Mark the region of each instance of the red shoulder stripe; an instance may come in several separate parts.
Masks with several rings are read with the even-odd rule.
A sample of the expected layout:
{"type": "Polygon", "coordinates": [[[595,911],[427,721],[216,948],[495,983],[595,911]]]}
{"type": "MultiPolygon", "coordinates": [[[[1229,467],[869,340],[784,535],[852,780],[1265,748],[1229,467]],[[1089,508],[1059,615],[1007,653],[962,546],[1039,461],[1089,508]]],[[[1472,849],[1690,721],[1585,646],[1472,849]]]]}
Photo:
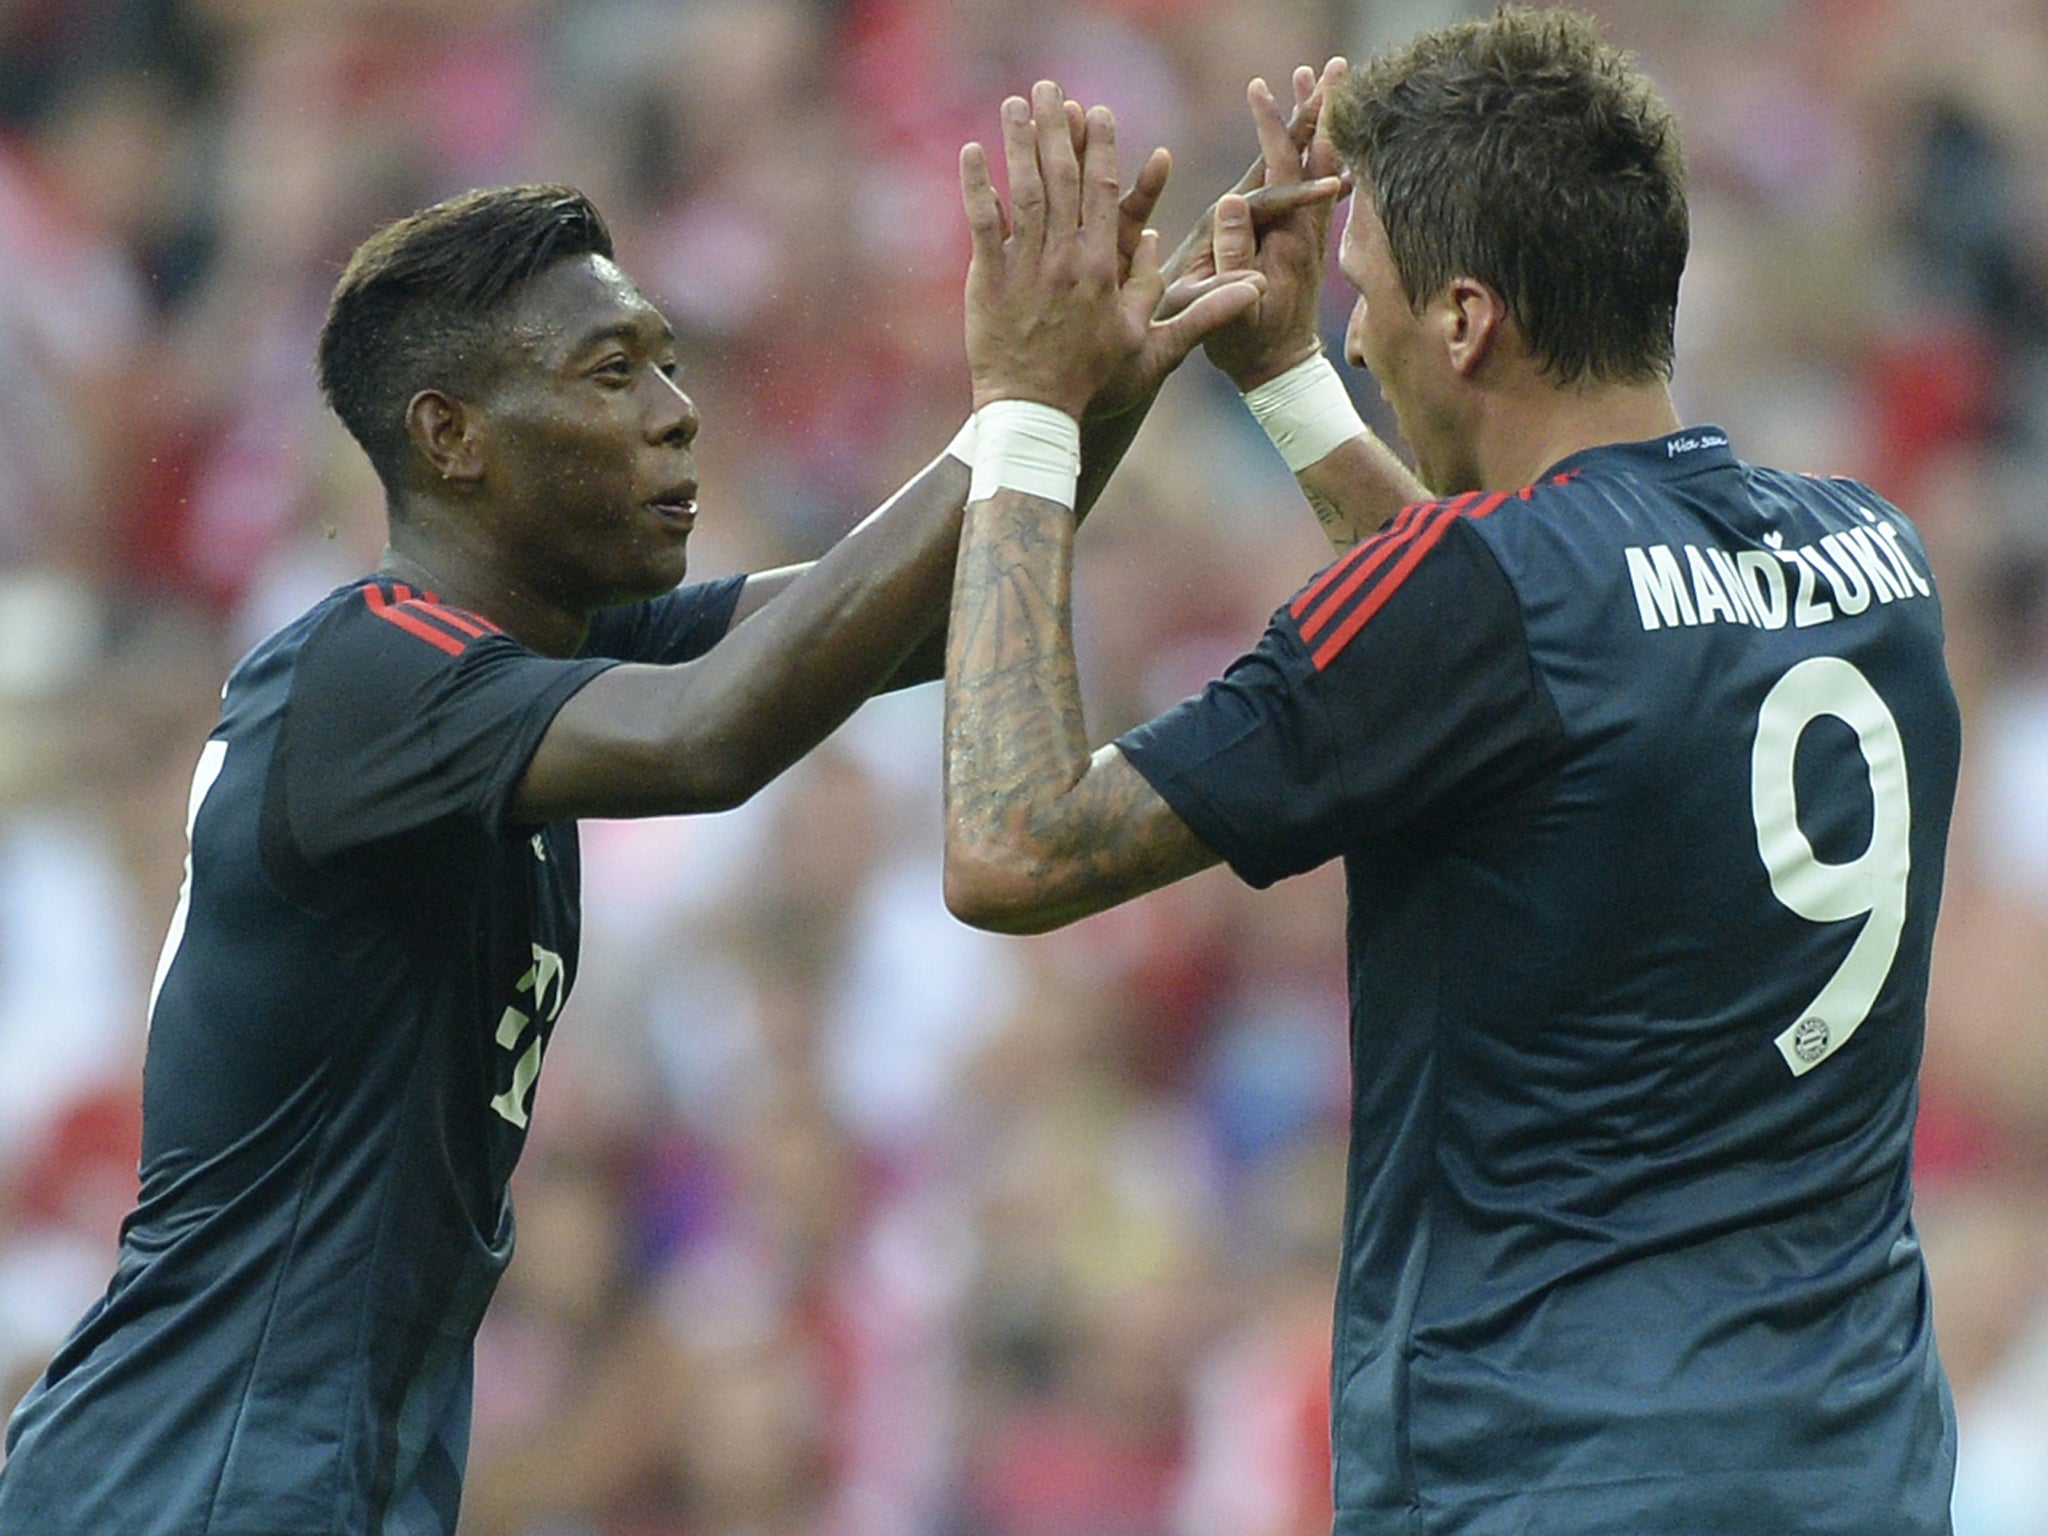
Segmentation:
{"type": "Polygon", "coordinates": [[[502,632],[498,626],[472,613],[435,603],[430,598],[407,605],[430,614],[449,626],[473,638],[502,632]]]}
{"type": "MultiPolygon", "coordinates": [[[[1436,515],[1421,523],[1400,544],[1400,556],[1388,564],[1383,575],[1313,649],[1310,659],[1318,670],[1324,669],[1379,610],[1460,516],[1480,520],[1499,508],[1511,493],[1498,492],[1479,500],[1476,492],[1439,507],[1436,515]]],[[[1331,621],[1343,606],[1346,594],[1335,597],[1311,621],[1318,630],[1331,621]]],[[[1310,623],[1302,626],[1304,644],[1312,640],[1310,623]]]]}
{"type": "Polygon", "coordinates": [[[476,613],[446,605],[431,591],[414,592],[408,585],[401,583],[388,583],[392,599],[406,606],[409,610],[427,615],[460,632],[474,638],[503,632],[501,627],[476,613]]]}
{"type": "Polygon", "coordinates": [[[383,588],[374,585],[364,588],[365,600],[370,612],[450,655],[459,655],[464,648],[463,641],[441,629],[436,628],[414,613],[408,612],[403,602],[393,603],[383,588]]]}
{"type": "Polygon", "coordinates": [[[430,595],[414,597],[409,586],[373,584],[363,589],[368,611],[450,655],[460,654],[469,639],[499,632],[498,627],[475,615],[437,604],[430,595]]]}
{"type": "Polygon", "coordinates": [[[1299,620],[1330,585],[1348,573],[1360,562],[1373,557],[1373,552],[1386,541],[1404,535],[1417,519],[1442,504],[1437,502],[1419,502],[1403,507],[1385,529],[1362,542],[1330,565],[1301,593],[1293,600],[1290,611],[1299,620]]]}
{"type": "MultiPolygon", "coordinates": [[[[406,584],[393,582],[378,584],[388,592],[387,603],[397,605],[407,613],[421,616],[461,635],[474,638],[503,633],[502,628],[481,615],[443,604],[433,592],[416,592],[406,584]]],[[[389,615],[380,609],[380,617],[389,615]]]]}
{"type": "Polygon", "coordinates": [[[1397,519],[1396,526],[1368,541],[1347,563],[1348,569],[1344,579],[1319,596],[1315,604],[1297,603],[1294,611],[1301,622],[1302,639],[1309,643],[1355,596],[1363,586],[1398,557],[1416,538],[1428,536],[1428,530],[1449,516],[1455,516],[1479,498],[1475,491],[1446,502],[1423,503],[1412,509],[1413,518],[1397,519]],[[1303,617],[1303,609],[1313,606],[1314,611],[1303,617]]]}

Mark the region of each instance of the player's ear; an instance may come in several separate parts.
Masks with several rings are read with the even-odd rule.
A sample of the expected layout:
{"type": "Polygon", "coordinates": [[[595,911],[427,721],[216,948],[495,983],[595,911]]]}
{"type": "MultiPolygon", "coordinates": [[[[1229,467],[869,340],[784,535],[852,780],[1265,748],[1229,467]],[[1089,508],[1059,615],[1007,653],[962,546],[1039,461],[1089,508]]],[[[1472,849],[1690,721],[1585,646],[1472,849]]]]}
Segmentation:
{"type": "Polygon", "coordinates": [[[1469,378],[1476,374],[1504,334],[1509,323],[1508,309],[1500,294],[1487,283],[1463,275],[1450,280],[1434,308],[1439,333],[1451,366],[1461,375],[1469,378]]]}
{"type": "Polygon", "coordinates": [[[481,425],[472,409],[462,401],[439,390],[422,390],[409,401],[406,416],[407,431],[416,451],[422,455],[434,477],[446,481],[473,482],[481,478],[483,465],[481,425]]]}

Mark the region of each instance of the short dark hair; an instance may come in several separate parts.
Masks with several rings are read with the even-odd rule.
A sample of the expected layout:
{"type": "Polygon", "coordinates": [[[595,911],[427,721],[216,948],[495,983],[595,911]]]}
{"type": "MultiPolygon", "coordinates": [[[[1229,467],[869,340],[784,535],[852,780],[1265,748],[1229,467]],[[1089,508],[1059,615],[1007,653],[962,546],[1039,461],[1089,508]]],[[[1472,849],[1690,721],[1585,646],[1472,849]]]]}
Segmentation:
{"type": "Polygon", "coordinates": [[[318,382],[329,404],[366,452],[389,493],[400,490],[409,447],[405,417],[411,399],[422,389],[435,388],[468,398],[486,386],[505,349],[504,324],[520,286],[555,262],[586,254],[613,255],[612,236],[597,209],[573,187],[546,184],[474,190],[405,216],[375,231],[352,254],[331,296],[317,348],[318,382]]]}
{"type": "Polygon", "coordinates": [[[1674,115],[1631,56],[1601,42],[1591,18],[1573,11],[1504,4],[1492,17],[1437,29],[1349,74],[1333,93],[1329,111],[1332,142],[1374,202],[1407,295],[1418,306],[1459,275],[1475,278],[1498,292],[1548,373],[1558,381],[1646,382],[1671,376],[1679,281],[1690,245],[1683,163],[1674,115]]]}

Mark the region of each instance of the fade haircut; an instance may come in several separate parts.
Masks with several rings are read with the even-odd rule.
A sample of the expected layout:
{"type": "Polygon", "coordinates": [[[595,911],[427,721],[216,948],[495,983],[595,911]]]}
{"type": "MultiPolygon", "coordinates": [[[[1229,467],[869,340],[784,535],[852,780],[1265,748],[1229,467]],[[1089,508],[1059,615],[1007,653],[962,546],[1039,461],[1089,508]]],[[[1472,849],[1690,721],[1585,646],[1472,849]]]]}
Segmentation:
{"type": "Polygon", "coordinates": [[[1630,56],[1601,42],[1591,18],[1576,12],[1503,4],[1493,16],[1431,31],[1341,80],[1328,108],[1333,145],[1373,199],[1409,301],[1418,307],[1456,277],[1474,277],[1498,293],[1554,382],[1646,383],[1671,376],[1679,282],[1690,244],[1683,165],[1674,115],[1630,56]]]}
{"type": "Polygon", "coordinates": [[[318,382],[331,407],[365,451],[396,506],[410,449],[406,420],[410,400],[422,389],[439,389],[459,398],[473,398],[487,386],[505,351],[512,301],[526,282],[557,261],[588,254],[611,257],[613,240],[599,212],[580,192],[559,184],[474,190],[398,219],[373,233],[352,254],[331,297],[317,347],[318,382]]]}

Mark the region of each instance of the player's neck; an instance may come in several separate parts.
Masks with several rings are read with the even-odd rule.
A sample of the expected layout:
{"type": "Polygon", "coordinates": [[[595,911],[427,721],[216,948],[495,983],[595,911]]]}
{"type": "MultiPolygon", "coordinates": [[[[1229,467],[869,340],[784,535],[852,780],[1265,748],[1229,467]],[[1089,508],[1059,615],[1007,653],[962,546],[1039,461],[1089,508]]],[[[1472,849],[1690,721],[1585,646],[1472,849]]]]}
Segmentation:
{"type": "Polygon", "coordinates": [[[394,522],[377,571],[434,595],[436,601],[480,615],[534,651],[564,658],[578,653],[587,633],[588,617],[549,603],[477,541],[441,536],[442,528],[394,522]]]}
{"type": "Polygon", "coordinates": [[[1533,483],[1561,460],[1590,448],[1662,437],[1682,426],[1665,382],[1640,385],[1602,385],[1564,389],[1540,383],[1502,403],[1478,447],[1482,489],[1513,490],[1533,483]]]}

